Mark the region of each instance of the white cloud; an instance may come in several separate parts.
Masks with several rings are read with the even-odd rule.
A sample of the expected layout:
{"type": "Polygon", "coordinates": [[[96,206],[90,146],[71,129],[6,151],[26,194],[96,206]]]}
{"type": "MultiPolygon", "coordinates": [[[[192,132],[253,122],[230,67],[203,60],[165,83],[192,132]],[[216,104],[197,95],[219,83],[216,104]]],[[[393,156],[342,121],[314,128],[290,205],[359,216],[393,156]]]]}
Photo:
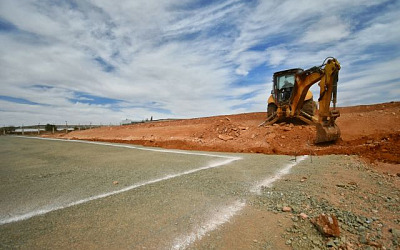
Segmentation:
{"type": "Polygon", "coordinates": [[[269,65],[276,66],[280,65],[288,59],[288,55],[290,57],[289,51],[281,46],[277,46],[275,47],[271,47],[267,48],[266,53],[266,55],[269,65]]]}
{"type": "Polygon", "coordinates": [[[247,76],[249,72],[246,70],[242,68],[237,68],[235,71],[236,74],[244,76],[247,76]]]}
{"type": "MultiPolygon", "coordinates": [[[[398,2],[384,7],[382,11],[367,10],[386,1],[364,1],[352,2],[341,0],[330,2],[317,2],[308,0],[290,1],[267,1],[251,2],[235,0],[220,2],[193,8],[191,0],[180,1],[176,0],[163,1],[147,0],[113,2],[104,0],[84,0],[76,2],[28,1],[23,2],[8,0],[0,2],[0,18],[15,25],[18,30],[10,31],[0,31],[0,95],[18,98],[43,105],[29,105],[1,100],[0,123],[12,124],[50,121],[62,122],[66,119],[77,122],[116,123],[125,118],[135,119],[177,117],[194,117],[241,112],[264,111],[270,88],[271,74],[277,70],[296,67],[305,68],[320,64],[328,56],[336,56],[342,64],[341,77],[343,84],[339,88],[339,94],[343,94],[343,103],[356,104],[370,101],[366,91],[356,100],[349,100],[348,89],[367,88],[382,81],[389,82],[399,77],[391,64],[398,65],[400,33],[396,29],[400,24],[398,18],[400,9],[398,2]],[[83,96],[77,104],[73,100],[80,94],[120,100],[111,104],[86,103],[83,96]],[[52,88],[36,88],[32,85],[46,85],[52,88]]],[[[381,92],[377,89],[373,100],[384,100],[387,83],[381,92]]],[[[400,90],[394,86],[393,94],[400,90]]]]}
{"type": "Polygon", "coordinates": [[[309,43],[315,43],[320,44],[327,43],[336,42],[344,38],[348,37],[350,33],[348,25],[344,23],[342,19],[332,16],[331,17],[323,18],[316,23],[312,24],[307,30],[304,35],[300,40],[300,42],[309,43]]]}
{"type": "Polygon", "coordinates": [[[249,51],[241,53],[240,54],[236,61],[240,66],[240,67],[236,69],[236,73],[240,75],[247,75],[249,71],[250,70],[264,63],[267,59],[267,55],[268,54],[257,51],[249,51]]]}

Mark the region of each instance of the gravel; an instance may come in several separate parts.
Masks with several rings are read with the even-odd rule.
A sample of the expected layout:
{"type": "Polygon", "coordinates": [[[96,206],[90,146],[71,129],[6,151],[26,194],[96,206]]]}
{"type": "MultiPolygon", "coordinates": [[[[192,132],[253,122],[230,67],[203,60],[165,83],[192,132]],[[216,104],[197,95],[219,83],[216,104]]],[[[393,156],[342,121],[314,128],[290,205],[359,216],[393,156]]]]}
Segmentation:
{"type": "Polygon", "coordinates": [[[398,249],[399,245],[399,213],[400,209],[399,202],[400,195],[398,178],[380,174],[369,169],[355,157],[326,156],[328,157],[313,157],[314,164],[301,164],[293,169],[292,173],[284,179],[279,181],[269,188],[263,188],[262,194],[252,200],[252,205],[272,212],[286,214],[282,211],[282,207],[290,207],[292,211],[290,215],[292,225],[286,229],[282,236],[286,244],[295,249],[353,249],[373,247],[381,247],[385,249],[398,249]],[[313,225],[310,220],[322,213],[335,215],[338,219],[341,233],[340,237],[332,238],[322,236],[313,225]],[[304,219],[304,214],[309,217],[304,219]]]}

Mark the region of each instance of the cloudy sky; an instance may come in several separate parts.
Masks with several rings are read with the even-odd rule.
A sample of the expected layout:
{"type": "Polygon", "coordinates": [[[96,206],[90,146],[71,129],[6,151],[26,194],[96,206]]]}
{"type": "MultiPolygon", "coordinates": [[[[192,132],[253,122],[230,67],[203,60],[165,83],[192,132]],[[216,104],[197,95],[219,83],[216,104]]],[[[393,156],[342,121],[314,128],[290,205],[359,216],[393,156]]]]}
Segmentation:
{"type": "Polygon", "coordinates": [[[92,123],[115,124],[126,118],[134,120],[149,118],[185,118],[237,113],[266,111],[266,99],[270,92],[273,72],[290,68],[307,68],[321,64],[326,57],[335,56],[342,65],[339,81],[338,106],[378,103],[400,100],[400,1],[361,0],[357,1],[340,0],[328,1],[296,0],[292,1],[275,0],[228,0],[224,1],[198,0],[58,0],[27,0],[23,1],[1,0],[0,5],[0,126],[9,125],[57,123],[84,124],[92,123]]]}

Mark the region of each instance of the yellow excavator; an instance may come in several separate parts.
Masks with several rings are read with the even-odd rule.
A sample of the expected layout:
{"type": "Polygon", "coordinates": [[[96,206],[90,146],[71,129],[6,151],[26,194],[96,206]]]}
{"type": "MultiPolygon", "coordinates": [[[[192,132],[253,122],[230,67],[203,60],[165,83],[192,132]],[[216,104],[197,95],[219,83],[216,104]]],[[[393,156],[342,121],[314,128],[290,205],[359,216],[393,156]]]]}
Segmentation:
{"type": "Polygon", "coordinates": [[[317,126],[317,134],[315,143],[329,142],[336,141],[340,136],[340,131],[334,120],[340,116],[339,112],[336,108],[338,75],[340,68],[340,63],[334,57],[329,57],[324,60],[321,66],[316,66],[306,70],[298,68],[281,71],[274,73],[273,78],[273,87],[270,98],[268,99],[267,118],[260,126],[269,125],[288,118],[297,118],[309,124],[317,126]],[[316,117],[316,104],[313,100],[313,96],[309,88],[319,81],[320,91],[320,95],[318,100],[319,108],[316,117]],[[329,108],[332,100],[333,108],[329,108]]]}

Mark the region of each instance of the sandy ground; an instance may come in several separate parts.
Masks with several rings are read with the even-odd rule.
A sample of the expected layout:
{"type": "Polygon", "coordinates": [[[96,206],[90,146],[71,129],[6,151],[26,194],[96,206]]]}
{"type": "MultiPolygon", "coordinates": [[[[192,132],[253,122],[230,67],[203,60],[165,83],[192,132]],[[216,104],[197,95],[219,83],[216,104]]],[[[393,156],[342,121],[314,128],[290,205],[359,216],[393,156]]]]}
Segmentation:
{"type": "Polygon", "coordinates": [[[309,158],[293,168],[290,174],[275,182],[273,186],[264,188],[260,194],[248,199],[249,206],[229,223],[223,225],[221,229],[193,245],[190,249],[341,249],[345,250],[360,249],[400,249],[400,178],[385,174],[381,174],[371,168],[357,157],[331,155],[314,157],[311,162],[309,158]],[[328,237],[322,235],[310,221],[322,213],[335,215],[339,219],[340,237],[328,237]],[[291,207],[291,212],[282,211],[283,206],[291,207]]]}
{"type": "Polygon", "coordinates": [[[374,164],[384,172],[389,172],[397,175],[400,159],[400,101],[382,104],[348,107],[340,108],[341,116],[336,120],[341,132],[341,139],[333,144],[317,145],[313,144],[316,133],[315,127],[303,124],[297,121],[289,121],[263,127],[257,126],[266,119],[266,113],[263,112],[190,119],[158,122],[153,122],[114,127],[105,127],[56,135],[61,138],[128,143],[167,148],[228,152],[240,152],[273,154],[302,155],[306,154],[319,155],[339,154],[358,155],[370,163],[374,164]]]}

